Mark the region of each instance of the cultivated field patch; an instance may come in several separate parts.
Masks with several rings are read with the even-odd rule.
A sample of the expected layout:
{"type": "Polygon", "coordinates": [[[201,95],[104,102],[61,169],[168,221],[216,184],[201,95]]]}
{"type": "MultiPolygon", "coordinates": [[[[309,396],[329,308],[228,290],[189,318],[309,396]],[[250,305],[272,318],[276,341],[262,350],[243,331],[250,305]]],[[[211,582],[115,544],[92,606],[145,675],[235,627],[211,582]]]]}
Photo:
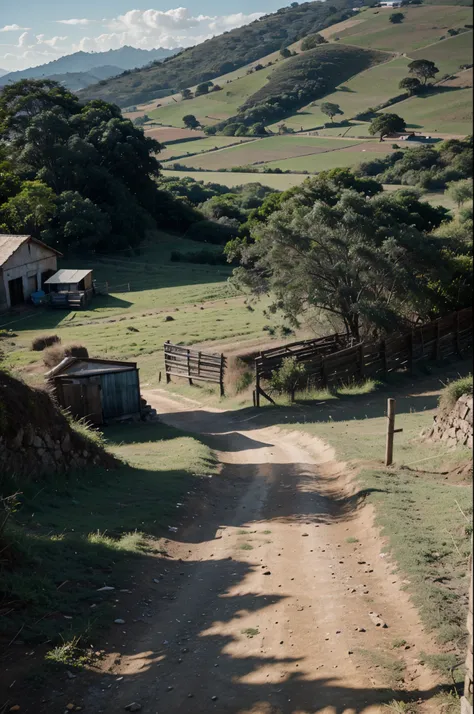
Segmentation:
{"type": "Polygon", "coordinates": [[[472,132],[472,90],[468,88],[463,89],[447,88],[435,93],[411,98],[392,106],[391,110],[404,118],[407,124],[408,128],[421,129],[428,131],[461,135],[465,136],[472,132]]]}
{"type": "MultiPolygon", "coordinates": [[[[334,151],[296,158],[268,162],[263,168],[279,168],[284,171],[288,170],[299,172],[317,173],[322,171],[340,167],[348,167],[353,166],[367,159],[367,149],[362,148],[351,148],[334,151]]],[[[389,143],[383,142],[380,146],[379,156],[384,156],[393,151],[389,143]]],[[[369,151],[375,150],[375,142],[371,142],[369,151]]],[[[361,146],[365,146],[361,142],[361,146]]]]}
{"type": "Polygon", "coordinates": [[[472,22],[472,10],[466,7],[454,6],[445,7],[440,5],[427,7],[403,7],[405,18],[401,24],[394,24],[389,21],[389,17],[392,12],[391,8],[382,8],[366,10],[363,14],[364,21],[342,30],[332,37],[345,43],[352,44],[362,47],[409,54],[414,51],[437,41],[446,35],[447,30],[451,28],[458,28],[472,22]]]}
{"type": "Polygon", "coordinates": [[[426,59],[435,62],[440,71],[436,78],[439,79],[443,74],[448,73],[450,74],[459,71],[461,65],[473,63],[472,62],[473,32],[469,31],[453,37],[448,38],[410,54],[411,59],[426,59]]]}
{"type": "Polygon", "coordinates": [[[150,137],[164,144],[170,141],[177,141],[187,139],[197,139],[206,137],[203,131],[196,130],[192,130],[184,128],[178,128],[165,126],[161,127],[145,128],[145,135],[150,137]]]}
{"type": "Polygon", "coordinates": [[[258,140],[250,143],[232,147],[203,155],[181,160],[178,163],[188,166],[213,170],[218,169],[223,169],[297,157],[331,151],[339,148],[341,144],[345,147],[357,145],[357,140],[349,140],[303,136],[277,136],[258,140]]]}
{"type": "Polygon", "coordinates": [[[231,145],[244,143],[250,141],[250,139],[242,138],[219,136],[201,138],[196,141],[187,141],[180,143],[174,143],[167,146],[164,150],[159,153],[159,161],[167,161],[177,157],[199,154],[205,152],[227,147],[231,145]]]}
{"type": "Polygon", "coordinates": [[[217,183],[231,188],[235,186],[252,183],[258,183],[282,191],[301,184],[307,176],[294,174],[270,174],[237,172],[211,171],[179,171],[164,169],[162,173],[164,177],[189,178],[206,183],[217,183]]]}

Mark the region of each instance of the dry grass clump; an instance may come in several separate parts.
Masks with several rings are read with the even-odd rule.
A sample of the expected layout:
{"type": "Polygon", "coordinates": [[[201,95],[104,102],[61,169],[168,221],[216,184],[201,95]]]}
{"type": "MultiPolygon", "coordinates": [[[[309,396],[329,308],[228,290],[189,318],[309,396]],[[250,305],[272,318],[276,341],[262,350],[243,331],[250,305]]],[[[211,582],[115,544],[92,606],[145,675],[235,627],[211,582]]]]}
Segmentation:
{"type": "Polygon", "coordinates": [[[60,336],[53,334],[49,335],[41,335],[33,339],[31,346],[31,351],[42,351],[46,348],[50,347],[61,342],[60,336]]]}
{"type": "Polygon", "coordinates": [[[67,346],[54,345],[43,350],[43,362],[47,368],[52,369],[60,363],[66,357],[86,358],[89,356],[87,348],[79,343],[65,345],[67,346]]]}

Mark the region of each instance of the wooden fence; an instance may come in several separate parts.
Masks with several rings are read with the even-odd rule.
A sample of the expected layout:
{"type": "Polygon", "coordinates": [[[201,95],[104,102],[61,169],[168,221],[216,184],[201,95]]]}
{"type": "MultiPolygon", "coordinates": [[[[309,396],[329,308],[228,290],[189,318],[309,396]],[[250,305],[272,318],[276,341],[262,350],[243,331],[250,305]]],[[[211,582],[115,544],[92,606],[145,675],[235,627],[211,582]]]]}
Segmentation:
{"type": "Polygon", "coordinates": [[[411,332],[374,343],[364,342],[350,346],[344,346],[345,336],[335,335],[308,341],[294,343],[261,353],[255,361],[256,384],[254,401],[256,406],[260,406],[260,396],[269,397],[261,387],[261,379],[270,379],[272,372],[280,367],[285,357],[292,357],[306,366],[306,386],[320,388],[367,378],[382,377],[398,369],[412,369],[419,362],[432,360],[441,361],[455,355],[461,357],[471,349],[473,341],[472,308],[467,308],[427,324],[414,328],[411,332]]]}
{"type": "Polygon", "coordinates": [[[193,385],[193,380],[198,380],[216,383],[220,385],[220,390],[221,396],[224,396],[224,379],[226,364],[226,357],[222,354],[213,354],[191,350],[185,347],[174,345],[167,341],[164,345],[164,354],[166,382],[169,383],[172,375],[185,378],[189,380],[189,384],[193,385]]]}

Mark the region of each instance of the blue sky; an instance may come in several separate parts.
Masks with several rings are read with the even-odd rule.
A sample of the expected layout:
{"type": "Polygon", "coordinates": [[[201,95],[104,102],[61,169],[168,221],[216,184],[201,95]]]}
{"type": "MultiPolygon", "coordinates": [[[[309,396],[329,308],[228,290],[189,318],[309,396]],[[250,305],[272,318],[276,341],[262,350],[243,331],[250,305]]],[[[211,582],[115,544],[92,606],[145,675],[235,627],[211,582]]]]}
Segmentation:
{"type": "Polygon", "coordinates": [[[139,7],[134,0],[52,0],[0,0],[0,68],[9,71],[39,65],[75,51],[101,51],[117,48],[125,44],[150,49],[158,46],[169,47],[193,45],[211,36],[242,25],[289,3],[289,0],[229,0],[222,2],[215,0],[183,0],[185,7],[167,0],[139,7]]]}

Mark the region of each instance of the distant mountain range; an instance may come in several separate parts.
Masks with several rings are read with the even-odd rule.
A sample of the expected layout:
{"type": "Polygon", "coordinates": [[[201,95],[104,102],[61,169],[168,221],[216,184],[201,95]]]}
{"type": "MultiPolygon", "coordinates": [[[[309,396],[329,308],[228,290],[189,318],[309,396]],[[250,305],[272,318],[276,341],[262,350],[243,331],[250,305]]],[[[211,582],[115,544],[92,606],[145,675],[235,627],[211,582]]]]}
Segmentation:
{"type": "Polygon", "coordinates": [[[146,66],[152,62],[161,60],[174,55],[182,48],[169,49],[159,48],[148,50],[139,49],[129,46],[125,46],[119,49],[102,52],[76,52],[45,64],[23,70],[12,72],[5,72],[0,69],[0,86],[27,78],[31,79],[48,78],[60,82],[72,90],[76,91],[102,80],[119,74],[126,70],[130,70],[146,66]]]}
{"type": "Polygon", "coordinates": [[[0,77],[4,76],[4,75],[8,74],[8,71],[6,70],[4,70],[0,68],[0,77]]]}

